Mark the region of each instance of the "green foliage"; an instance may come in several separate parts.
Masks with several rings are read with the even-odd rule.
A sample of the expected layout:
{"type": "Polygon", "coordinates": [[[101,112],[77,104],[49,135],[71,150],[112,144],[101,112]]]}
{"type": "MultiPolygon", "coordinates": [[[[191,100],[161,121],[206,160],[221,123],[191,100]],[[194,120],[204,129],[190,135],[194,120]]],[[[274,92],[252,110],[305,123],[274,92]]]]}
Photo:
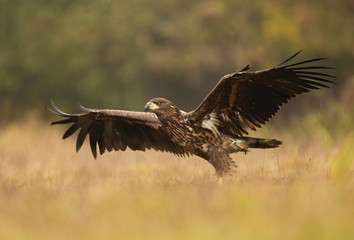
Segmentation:
{"type": "Polygon", "coordinates": [[[337,93],[341,91],[341,84],[348,80],[353,73],[351,67],[354,57],[354,50],[352,42],[354,35],[353,28],[349,27],[353,21],[353,6],[350,1],[340,1],[335,4],[330,0],[302,1],[259,1],[251,4],[241,0],[197,1],[140,0],[122,1],[99,0],[83,1],[54,0],[50,1],[36,0],[0,0],[0,103],[1,119],[8,119],[14,116],[22,116],[24,111],[46,106],[51,97],[61,105],[73,106],[76,100],[89,107],[107,107],[141,109],[145,102],[155,96],[168,97],[181,107],[189,109],[195,107],[223,74],[239,70],[250,62],[254,68],[265,68],[277,64],[299,49],[304,49],[303,57],[327,56],[331,59],[330,64],[338,69],[336,74],[340,80],[337,93]]]}

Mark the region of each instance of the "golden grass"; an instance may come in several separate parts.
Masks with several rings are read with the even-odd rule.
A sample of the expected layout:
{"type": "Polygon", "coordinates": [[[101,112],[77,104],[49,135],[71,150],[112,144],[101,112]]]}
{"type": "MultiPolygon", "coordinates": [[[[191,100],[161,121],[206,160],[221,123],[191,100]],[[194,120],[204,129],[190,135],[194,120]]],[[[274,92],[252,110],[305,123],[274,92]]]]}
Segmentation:
{"type": "Polygon", "coordinates": [[[303,134],[297,135],[296,124],[286,131],[270,133],[271,129],[267,128],[260,133],[266,137],[276,137],[285,142],[280,148],[268,150],[255,150],[246,155],[240,154],[233,155],[239,166],[236,175],[224,179],[224,185],[219,185],[210,164],[197,157],[180,159],[170,154],[151,151],[145,153],[128,151],[105,154],[94,161],[86,142],[79,154],[75,153],[74,138],[62,142],[63,128],[37,124],[35,119],[2,127],[0,138],[0,239],[191,239],[349,239],[354,237],[354,132],[350,131],[337,138],[341,141],[333,140],[328,129],[309,117],[303,124],[303,134]]]}

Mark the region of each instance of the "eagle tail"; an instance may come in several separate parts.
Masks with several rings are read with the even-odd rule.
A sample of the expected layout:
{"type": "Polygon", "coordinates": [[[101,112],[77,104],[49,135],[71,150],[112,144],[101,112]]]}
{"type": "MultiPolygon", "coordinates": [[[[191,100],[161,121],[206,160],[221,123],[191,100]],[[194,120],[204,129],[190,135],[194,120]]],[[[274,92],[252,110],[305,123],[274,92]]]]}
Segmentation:
{"type": "Polygon", "coordinates": [[[251,138],[245,138],[246,142],[248,143],[248,147],[251,148],[273,148],[277,147],[282,144],[282,142],[275,139],[269,139],[251,138]]]}
{"type": "Polygon", "coordinates": [[[242,151],[247,152],[248,150],[248,148],[273,148],[277,147],[282,144],[282,142],[275,139],[266,139],[247,137],[240,137],[242,138],[237,138],[234,140],[233,140],[231,146],[232,144],[233,151],[242,151]]]}

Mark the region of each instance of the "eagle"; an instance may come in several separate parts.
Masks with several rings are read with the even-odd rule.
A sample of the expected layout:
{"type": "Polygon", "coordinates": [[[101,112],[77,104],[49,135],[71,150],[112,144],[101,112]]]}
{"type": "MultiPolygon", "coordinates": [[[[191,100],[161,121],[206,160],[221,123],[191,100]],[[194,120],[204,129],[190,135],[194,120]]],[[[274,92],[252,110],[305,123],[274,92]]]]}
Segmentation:
{"type": "Polygon", "coordinates": [[[327,58],[316,58],[289,64],[289,61],[296,57],[301,51],[299,51],[288,59],[277,66],[266,70],[250,71],[249,64],[240,71],[223,76],[195,110],[188,112],[182,111],[172,102],[164,98],[154,98],[146,103],[144,112],[103,109],[92,109],[79,106],[83,113],[75,114],[69,114],[59,110],[51,99],[52,108],[47,108],[64,119],[52,122],[51,125],[62,124],[71,124],[64,134],[63,139],[70,137],[77,131],[76,152],[81,148],[87,135],[89,135],[89,141],[92,153],[95,159],[97,158],[97,146],[101,155],[108,151],[123,151],[127,149],[144,151],[150,149],[169,152],[181,156],[196,155],[206,160],[214,167],[216,175],[219,179],[234,172],[236,165],[229,154],[240,152],[247,153],[250,148],[274,148],[283,143],[275,139],[262,139],[248,136],[250,130],[255,130],[265,124],[279,111],[281,106],[297,95],[314,89],[327,88],[333,83],[334,76],[321,72],[322,69],[334,69],[317,63],[327,58]]]}

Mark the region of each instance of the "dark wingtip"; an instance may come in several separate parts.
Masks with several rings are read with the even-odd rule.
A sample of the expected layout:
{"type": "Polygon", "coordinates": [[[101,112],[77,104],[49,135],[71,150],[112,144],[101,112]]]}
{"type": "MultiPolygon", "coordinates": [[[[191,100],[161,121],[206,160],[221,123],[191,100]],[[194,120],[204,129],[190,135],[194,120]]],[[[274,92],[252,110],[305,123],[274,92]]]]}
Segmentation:
{"type": "Polygon", "coordinates": [[[284,61],[280,64],[275,67],[276,68],[286,63],[287,62],[288,62],[294,58],[300,53],[303,51],[302,49],[300,50],[293,55],[291,57],[284,61]]]}
{"type": "Polygon", "coordinates": [[[240,72],[251,70],[250,69],[250,65],[245,66],[242,70],[241,68],[240,72]]]}

